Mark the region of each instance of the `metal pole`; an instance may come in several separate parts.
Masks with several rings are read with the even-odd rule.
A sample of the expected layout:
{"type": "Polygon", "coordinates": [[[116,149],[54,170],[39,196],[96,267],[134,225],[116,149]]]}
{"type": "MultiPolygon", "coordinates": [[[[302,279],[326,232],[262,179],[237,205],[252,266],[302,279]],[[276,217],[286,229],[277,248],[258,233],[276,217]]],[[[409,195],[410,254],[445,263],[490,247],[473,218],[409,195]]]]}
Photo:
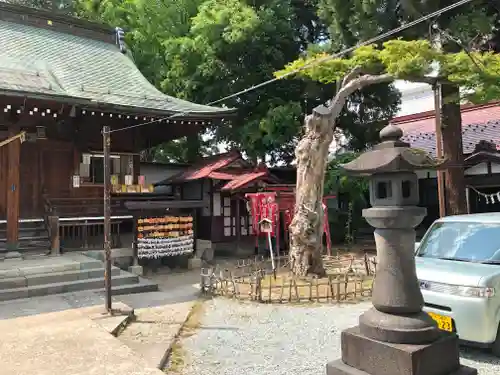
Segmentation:
{"type": "MultiPolygon", "coordinates": [[[[435,120],[436,148],[436,154],[437,158],[443,158],[442,141],[441,116],[441,86],[438,82],[434,87],[434,94],[435,116],[435,120]]],[[[440,217],[446,216],[446,206],[444,188],[444,174],[441,170],[437,170],[437,183],[438,191],[439,213],[440,217]]]]}
{"type": "Polygon", "coordinates": [[[102,135],[103,133],[103,140],[104,186],[104,241],[105,263],[105,282],[106,304],[106,309],[110,314],[112,311],[112,302],[111,279],[111,245],[110,241],[111,237],[111,223],[110,200],[111,184],[110,167],[110,130],[109,126],[103,126],[102,135]]]}

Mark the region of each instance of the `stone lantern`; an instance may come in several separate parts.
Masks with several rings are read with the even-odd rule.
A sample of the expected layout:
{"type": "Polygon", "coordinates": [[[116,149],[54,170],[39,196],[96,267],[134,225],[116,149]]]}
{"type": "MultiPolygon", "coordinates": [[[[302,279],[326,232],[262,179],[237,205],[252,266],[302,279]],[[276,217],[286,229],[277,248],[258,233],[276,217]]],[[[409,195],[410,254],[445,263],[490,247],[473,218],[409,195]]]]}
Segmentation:
{"type": "Polygon", "coordinates": [[[410,148],[410,144],[400,141],[403,134],[400,128],[390,125],[380,131],[381,143],[342,167],[350,174],[370,177],[369,187],[371,208],[363,210],[363,216],[373,228],[377,252],[377,270],[373,287],[372,308],[360,316],[358,326],[343,331],[341,337],[342,359],[327,364],[327,375],[452,375],[477,374],[477,370],[460,365],[457,335],[440,331],[433,320],[422,309],[424,304],[416,274],[414,253],[415,227],[421,223],[426,214],[426,208],[419,207],[418,179],[415,170],[422,169],[434,169],[442,165],[423,151],[410,148]]]}

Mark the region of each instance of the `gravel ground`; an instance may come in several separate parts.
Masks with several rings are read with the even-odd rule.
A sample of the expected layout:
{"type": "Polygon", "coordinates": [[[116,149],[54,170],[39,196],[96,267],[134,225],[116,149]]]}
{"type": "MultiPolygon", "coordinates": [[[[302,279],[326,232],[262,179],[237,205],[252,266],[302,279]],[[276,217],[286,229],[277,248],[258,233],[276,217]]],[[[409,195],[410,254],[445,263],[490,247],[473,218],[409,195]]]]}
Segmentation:
{"type": "MultiPolygon", "coordinates": [[[[327,362],[336,359],[340,356],[340,331],[356,324],[359,315],[370,307],[369,302],[355,305],[305,307],[260,305],[221,299],[216,299],[206,303],[202,324],[197,333],[182,340],[182,345],[186,352],[185,367],[182,371],[182,375],[251,375],[322,375],[326,373],[325,366],[327,362]]],[[[479,370],[479,375],[493,375],[500,374],[500,360],[478,350],[467,349],[462,352],[462,363],[475,367],[479,370]]]]}

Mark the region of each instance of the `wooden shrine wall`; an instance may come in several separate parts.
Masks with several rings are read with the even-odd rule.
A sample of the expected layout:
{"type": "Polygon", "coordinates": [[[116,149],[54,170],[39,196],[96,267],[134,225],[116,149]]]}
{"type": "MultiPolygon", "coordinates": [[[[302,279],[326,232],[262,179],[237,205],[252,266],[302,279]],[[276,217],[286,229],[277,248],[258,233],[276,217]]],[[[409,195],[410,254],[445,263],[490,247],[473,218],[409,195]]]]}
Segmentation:
{"type": "Polygon", "coordinates": [[[0,219],[6,219],[7,198],[6,193],[7,195],[7,172],[8,168],[7,161],[7,147],[0,147],[0,219]]]}
{"type": "MultiPolygon", "coordinates": [[[[85,185],[78,188],[72,188],[72,177],[79,166],[81,154],[73,142],[47,139],[34,142],[25,142],[21,144],[20,169],[20,218],[39,218],[43,216],[44,210],[43,192],[47,195],[49,199],[72,198],[98,198],[103,196],[103,185],[85,185]]],[[[7,176],[8,165],[7,146],[0,148],[0,219],[6,219],[8,181],[7,176]]],[[[134,158],[134,174],[139,175],[139,156],[134,158]]]]}

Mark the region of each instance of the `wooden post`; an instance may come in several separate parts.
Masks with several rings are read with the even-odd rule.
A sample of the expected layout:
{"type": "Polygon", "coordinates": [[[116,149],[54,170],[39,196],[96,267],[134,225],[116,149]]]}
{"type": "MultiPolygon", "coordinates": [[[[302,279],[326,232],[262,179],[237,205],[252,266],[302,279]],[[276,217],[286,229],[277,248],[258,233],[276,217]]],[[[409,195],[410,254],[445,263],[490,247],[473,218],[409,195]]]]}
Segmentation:
{"type": "Polygon", "coordinates": [[[467,210],[467,214],[469,214],[471,213],[470,196],[470,189],[468,186],[466,189],[466,200],[467,210]]]}
{"type": "Polygon", "coordinates": [[[237,244],[237,252],[241,251],[240,250],[241,240],[241,222],[240,201],[239,196],[236,196],[236,200],[235,221],[236,238],[237,244]]]}
{"type": "MultiPolygon", "coordinates": [[[[19,190],[20,176],[20,161],[21,143],[18,138],[7,145],[8,162],[7,175],[7,250],[16,250],[18,247],[19,223],[20,209],[19,211],[20,199],[19,190]]],[[[19,131],[19,126],[9,126],[8,132],[10,137],[15,136],[19,131]]]]}
{"type": "MultiPolygon", "coordinates": [[[[436,148],[436,158],[443,158],[442,132],[441,125],[441,86],[439,83],[434,86],[434,94],[435,116],[435,120],[436,148]]],[[[444,217],[446,214],[446,204],[444,190],[444,172],[438,170],[437,173],[438,202],[439,202],[439,213],[440,217],[444,217]]]]}
{"type": "Polygon", "coordinates": [[[110,314],[112,311],[111,278],[111,223],[110,200],[111,189],[110,172],[110,164],[111,160],[110,155],[110,126],[103,126],[102,135],[103,133],[103,140],[104,186],[104,246],[105,258],[105,282],[106,304],[106,309],[110,314]]]}
{"type": "Polygon", "coordinates": [[[48,218],[51,249],[51,255],[56,256],[60,255],[60,245],[59,222],[59,217],[55,216],[49,216],[48,218]]]}

